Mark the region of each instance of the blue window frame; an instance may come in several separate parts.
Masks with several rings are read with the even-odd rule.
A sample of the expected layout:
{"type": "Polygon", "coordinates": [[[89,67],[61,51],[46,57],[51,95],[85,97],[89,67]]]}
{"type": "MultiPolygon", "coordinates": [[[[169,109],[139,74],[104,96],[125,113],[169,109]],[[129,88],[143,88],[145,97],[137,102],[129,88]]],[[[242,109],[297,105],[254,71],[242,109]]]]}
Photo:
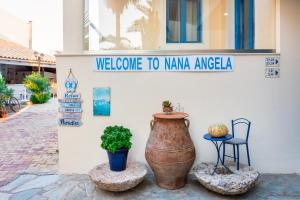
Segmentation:
{"type": "Polygon", "coordinates": [[[167,43],[202,43],[202,0],[167,0],[166,23],[167,26],[166,31],[166,39],[167,43]],[[197,4],[197,6],[193,6],[192,2],[197,4]],[[186,10],[190,8],[192,10],[186,10]]]}
{"type": "Polygon", "coordinates": [[[235,49],[254,49],[254,0],[235,0],[235,49]]]}

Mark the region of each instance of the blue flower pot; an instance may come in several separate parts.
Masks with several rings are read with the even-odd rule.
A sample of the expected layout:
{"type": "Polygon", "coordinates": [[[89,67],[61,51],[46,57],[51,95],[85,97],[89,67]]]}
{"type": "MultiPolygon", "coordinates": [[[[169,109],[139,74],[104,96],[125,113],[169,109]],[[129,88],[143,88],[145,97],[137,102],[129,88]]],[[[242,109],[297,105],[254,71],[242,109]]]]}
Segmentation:
{"type": "Polygon", "coordinates": [[[128,149],[122,149],[118,150],[114,153],[109,152],[107,151],[108,156],[109,160],[110,168],[112,171],[122,171],[126,169],[127,158],[128,154],[128,149]]]}

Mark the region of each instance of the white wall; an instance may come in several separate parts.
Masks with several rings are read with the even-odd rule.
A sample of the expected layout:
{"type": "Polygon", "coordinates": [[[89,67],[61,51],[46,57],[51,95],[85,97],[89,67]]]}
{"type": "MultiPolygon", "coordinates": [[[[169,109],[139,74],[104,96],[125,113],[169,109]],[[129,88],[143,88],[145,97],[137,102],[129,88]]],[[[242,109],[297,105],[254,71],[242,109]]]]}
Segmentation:
{"type": "MultiPolygon", "coordinates": [[[[130,128],[133,133],[133,147],[130,152],[130,159],[145,162],[144,155],[144,150],[150,130],[149,125],[152,114],[161,110],[160,104],[163,100],[168,99],[175,103],[180,102],[186,112],[190,114],[190,133],[196,147],[197,157],[195,163],[203,161],[215,161],[216,153],[212,144],[204,140],[202,136],[210,124],[217,122],[224,122],[229,125],[230,120],[237,117],[246,117],[254,123],[250,135],[250,147],[252,163],[260,172],[281,173],[300,173],[300,135],[298,126],[300,117],[300,85],[298,76],[300,72],[298,51],[300,30],[300,25],[297,19],[300,19],[300,0],[287,0],[281,1],[281,77],[277,79],[265,79],[264,74],[264,65],[265,57],[271,55],[234,55],[234,72],[222,73],[171,73],[165,72],[151,73],[147,72],[115,73],[109,73],[93,72],[94,55],[81,55],[82,40],[79,40],[82,26],[81,0],[65,0],[64,31],[64,42],[65,54],[57,57],[57,63],[58,85],[59,89],[58,96],[62,97],[64,90],[64,81],[68,74],[68,70],[70,66],[79,82],[78,91],[82,93],[83,101],[83,126],[77,128],[59,127],[60,169],[61,173],[86,173],[95,165],[107,161],[106,152],[99,147],[101,134],[106,125],[121,124],[130,128]],[[92,87],[104,87],[111,86],[111,117],[93,117],[92,110],[92,87]],[[67,55],[70,51],[79,55],[67,55]],[[75,35],[68,37],[71,32],[75,35]],[[72,18],[67,15],[72,13],[72,18]]],[[[245,162],[245,149],[242,147],[242,162],[245,162]]]]}
{"type": "Polygon", "coordinates": [[[0,38],[3,39],[9,40],[20,44],[24,46],[29,48],[29,44],[30,34],[29,35],[30,28],[28,23],[24,21],[1,9],[0,10],[0,38]]]}

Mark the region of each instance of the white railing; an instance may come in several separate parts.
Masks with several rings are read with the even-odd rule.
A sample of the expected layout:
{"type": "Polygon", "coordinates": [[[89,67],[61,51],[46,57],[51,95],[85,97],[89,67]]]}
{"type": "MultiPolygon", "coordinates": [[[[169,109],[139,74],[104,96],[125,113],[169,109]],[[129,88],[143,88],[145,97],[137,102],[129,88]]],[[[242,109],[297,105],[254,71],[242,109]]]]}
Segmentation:
{"type": "Polygon", "coordinates": [[[30,91],[29,91],[25,88],[24,84],[7,84],[8,88],[10,88],[14,90],[14,97],[18,99],[20,102],[24,102],[29,101],[31,95],[30,91]]]}

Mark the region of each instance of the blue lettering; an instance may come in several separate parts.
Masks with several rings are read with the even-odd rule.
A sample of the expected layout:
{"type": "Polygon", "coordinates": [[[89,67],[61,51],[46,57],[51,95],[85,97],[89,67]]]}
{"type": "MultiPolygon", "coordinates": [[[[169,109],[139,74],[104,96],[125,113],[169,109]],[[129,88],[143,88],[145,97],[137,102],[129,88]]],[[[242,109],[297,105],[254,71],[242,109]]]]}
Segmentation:
{"type": "Polygon", "coordinates": [[[225,63],[222,61],[224,61],[222,57],[221,62],[221,69],[225,71],[226,70],[225,63]]]}
{"type": "Polygon", "coordinates": [[[220,70],[221,66],[220,67],[221,64],[220,59],[222,58],[218,57],[215,57],[215,70],[220,70]]]}
{"type": "Polygon", "coordinates": [[[166,56],[165,61],[165,70],[169,70],[170,70],[171,66],[170,65],[170,57],[167,58],[166,56]],[[169,69],[167,69],[167,68],[168,68],[169,69]]]}
{"type": "Polygon", "coordinates": [[[187,67],[188,70],[190,70],[190,67],[188,57],[187,59],[186,57],[185,62],[184,71],[187,67]]]}
{"type": "Polygon", "coordinates": [[[201,62],[202,66],[201,68],[202,70],[204,66],[205,70],[207,70],[207,57],[203,58],[203,56],[201,60],[203,61],[201,62]]]}
{"type": "Polygon", "coordinates": [[[136,66],[137,62],[136,64],[136,58],[129,58],[129,69],[134,70],[136,70],[136,66]]]}
{"type": "Polygon", "coordinates": [[[121,62],[122,61],[120,57],[119,56],[116,60],[116,66],[119,71],[121,71],[122,67],[121,62]]]}
{"type": "Polygon", "coordinates": [[[129,65],[128,58],[126,57],[124,58],[123,59],[123,63],[122,61],[123,68],[126,72],[127,71],[129,67],[129,65]],[[125,64],[126,64],[126,65],[125,66],[125,64]]]}
{"type": "Polygon", "coordinates": [[[116,70],[116,68],[114,64],[113,65],[113,60],[111,63],[111,70],[114,71],[116,70]]]}
{"type": "Polygon", "coordinates": [[[231,59],[229,57],[227,60],[226,69],[228,69],[232,70],[232,68],[231,59]]]}
{"type": "Polygon", "coordinates": [[[150,72],[152,67],[150,66],[152,66],[151,61],[152,61],[152,57],[149,57],[147,58],[149,66],[149,67],[150,72]]]}
{"type": "Polygon", "coordinates": [[[173,56],[172,61],[171,70],[173,70],[173,67],[176,71],[177,69],[177,65],[176,60],[173,56]]]}
{"type": "Polygon", "coordinates": [[[112,70],[110,68],[112,65],[112,58],[107,58],[109,57],[105,58],[105,70],[112,70]]]}
{"type": "Polygon", "coordinates": [[[142,65],[141,67],[142,63],[142,57],[138,57],[137,60],[137,70],[142,70],[142,65]]]}
{"type": "Polygon", "coordinates": [[[159,68],[159,60],[156,56],[153,60],[153,68],[156,70],[160,69],[159,68]]]}
{"type": "Polygon", "coordinates": [[[100,70],[101,67],[101,70],[104,70],[104,65],[105,67],[104,60],[103,58],[96,58],[97,68],[97,70],[100,70]]]}
{"type": "Polygon", "coordinates": [[[209,57],[208,60],[208,68],[211,70],[215,69],[214,68],[214,59],[211,57],[209,57]]]}
{"type": "Polygon", "coordinates": [[[183,70],[183,57],[178,57],[178,67],[176,68],[183,70]]]}
{"type": "Polygon", "coordinates": [[[195,67],[194,68],[195,70],[198,69],[200,70],[200,62],[198,57],[197,56],[195,67]]]}

